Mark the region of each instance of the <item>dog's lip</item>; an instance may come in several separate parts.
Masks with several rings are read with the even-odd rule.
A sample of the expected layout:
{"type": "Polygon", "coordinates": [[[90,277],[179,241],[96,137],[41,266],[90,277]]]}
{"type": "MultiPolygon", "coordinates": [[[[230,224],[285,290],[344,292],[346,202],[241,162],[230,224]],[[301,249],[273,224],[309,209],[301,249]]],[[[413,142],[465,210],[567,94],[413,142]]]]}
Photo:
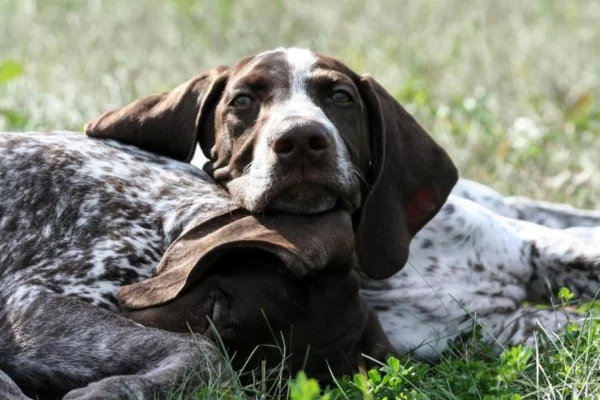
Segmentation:
{"type": "Polygon", "coordinates": [[[354,212],[360,205],[360,194],[349,186],[351,185],[346,186],[338,182],[332,181],[325,181],[321,179],[312,179],[300,176],[301,177],[287,177],[275,184],[261,196],[261,202],[264,209],[269,209],[269,205],[281,195],[293,188],[301,187],[306,190],[314,189],[328,192],[337,198],[336,208],[339,206],[346,211],[350,213],[354,212]]]}
{"type": "Polygon", "coordinates": [[[344,211],[349,214],[352,215],[352,214],[358,207],[349,199],[342,197],[338,197],[336,205],[333,209],[338,209],[344,211]]]}
{"type": "Polygon", "coordinates": [[[269,195],[276,197],[292,189],[300,188],[304,190],[319,190],[325,192],[329,192],[336,195],[340,195],[339,190],[335,190],[334,185],[326,183],[320,182],[313,182],[305,180],[295,180],[290,182],[286,182],[282,184],[280,184],[275,188],[270,191],[269,195]]]}

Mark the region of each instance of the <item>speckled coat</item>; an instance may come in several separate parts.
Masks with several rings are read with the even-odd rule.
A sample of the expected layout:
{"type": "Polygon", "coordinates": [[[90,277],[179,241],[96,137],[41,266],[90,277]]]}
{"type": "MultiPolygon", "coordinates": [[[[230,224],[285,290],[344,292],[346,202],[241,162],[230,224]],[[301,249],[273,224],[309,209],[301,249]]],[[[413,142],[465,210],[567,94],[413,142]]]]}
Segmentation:
{"type": "MultiPolygon", "coordinates": [[[[74,133],[46,134],[0,134],[0,398],[25,398],[22,392],[60,383],[66,388],[91,385],[68,393],[67,398],[93,398],[93,393],[143,397],[174,382],[182,373],[200,363],[208,367],[199,375],[204,378],[213,373],[209,367],[218,365],[219,354],[207,340],[142,327],[119,316],[116,293],[120,286],[149,277],[165,249],[199,214],[231,207],[227,193],[196,167],[109,141],[99,142],[74,133]]],[[[399,351],[413,351],[419,356],[432,359],[479,323],[485,327],[483,341],[499,344],[531,342],[539,325],[558,332],[569,320],[580,320],[580,315],[565,311],[539,310],[522,304],[525,300],[548,301],[561,286],[567,286],[579,297],[594,297],[599,288],[600,244],[600,214],[516,198],[506,198],[478,184],[464,180],[459,183],[440,213],[414,238],[407,267],[392,278],[382,281],[364,281],[362,294],[375,309],[390,340],[399,351]]]]}
{"type": "MultiPolygon", "coordinates": [[[[207,366],[200,378],[206,378],[221,356],[206,339],[143,328],[119,316],[116,295],[120,286],[149,277],[169,244],[189,225],[207,212],[230,207],[226,193],[195,167],[116,143],[95,141],[73,133],[50,134],[27,133],[23,134],[0,134],[0,343],[0,369],[26,391],[38,392],[44,388],[65,389],[81,387],[111,375],[120,375],[69,393],[68,398],[94,398],[93,393],[136,398],[149,396],[158,388],[170,387],[186,371],[191,371],[198,363],[207,366]],[[144,371],[135,376],[129,374],[135,371],[144,371]]],[[[8,393],[21,391],[0,379],[0,398],[11,398],[8,393]]]]}

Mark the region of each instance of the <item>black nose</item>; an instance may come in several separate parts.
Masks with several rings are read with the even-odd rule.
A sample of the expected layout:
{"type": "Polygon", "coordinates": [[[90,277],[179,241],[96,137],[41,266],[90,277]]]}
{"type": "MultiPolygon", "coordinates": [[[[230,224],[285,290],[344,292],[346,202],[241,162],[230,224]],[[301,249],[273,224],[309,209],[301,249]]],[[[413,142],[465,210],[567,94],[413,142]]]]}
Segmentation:
{"type": "Polygon", "coordinates": [[[281,161],[291,165],[300,163],[302,161],[313,162],[324,156],[330,146],[330,144],[327,133],[327,128],[321,124],[312,122],[296,126],[287,131],[274,141],[272,147],[275,152],[281,161]]]}

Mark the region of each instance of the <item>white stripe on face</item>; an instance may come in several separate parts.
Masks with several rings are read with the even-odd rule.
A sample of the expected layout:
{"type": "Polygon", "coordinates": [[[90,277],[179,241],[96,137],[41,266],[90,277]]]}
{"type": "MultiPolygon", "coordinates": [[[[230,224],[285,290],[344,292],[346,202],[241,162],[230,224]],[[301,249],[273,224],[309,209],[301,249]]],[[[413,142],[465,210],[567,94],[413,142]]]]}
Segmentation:
{"type": "Polygon", "coordinates": [[[310,74],[316,63],[316,56],[310,51],[305,49],[291,48],[285,50],[286,58],[291,70],[291,82],[290,86],[291,90],[291,99],[301,100],[300,99],[311,102],[307,92],[307,82],[310,74]]]}
{"type": "Polygon", "coordinates": [[[252,209],[255,200],[260,199],[262,195],[268,191],[274,183],[278,159],[272,148],[272,144],[283,134],[300,124],[304,124],[308,121],[320,123],[326,128],[328,137],[332,144],[333,169],[329,172],[335,175],[344,186],[351,185],[353,181],[350,159],[345,143],[336,127],[321,108],[311,98],[308,85],[310,77],[317,64],[317,57],[309,50],[294,48],[285,49],[281,48],[258,55],[255,62],[260,62],[267,56],[276,53],[284,55],[290,77],[289,86],[289,93],[270,109],[271,114],[263,127],[262,131],[254,149],[253,160],[247,176],[251,182],[245,190],[245,207],[252,209]]]}
{"type": "Polygon", "coordinates": [[[351,175],[349,172],[349,155],[339,132],[335,126],[319,106],[312,101],[308,93],[307,83],[311,73],[314,69],[317,61],[315,54],[309,50],[296,48],[284,49],[291,72],[290,93],[290,99],[284,103],[281,109],[278,110],[278,114],[285,118],[291,115],[301,117],[308,118],[319,122],[325,126],[329,132],[329,138],[335,142],[335,151],[334,155],[342,173],[347,180],[351,180],[351,175]]]}
{"type": "Polygon", "coordinates": [[[249,70],[255,65],[263,61],[264,57],[278,53],[284,53],[287,63],[288,63],[291,74],[290,90],[292,95],[297,95],[307,97],[306,85],[309,75],[316,63],[317,59],[313,52],[307,49],[293,48],[277,48],[277,49],[266,51],[257,55],[249,66],[249,70]]]}
{"type": "Polygon", "coordinates": [[[276,52],[284,52],[290,73],[290,90],[289,97],[273,108],[271,117],[264,127],[262,138],[258,142],[255,149],[253,170],[265,172],[269,170],[269,166],[276,159],[271,150],[271,144],[281,135],[298,124],[303,124],[308,120],[320,123],[328,130],[328,138],[334,142],[334,156],[342,178],[348,181],[352,179],[350,171],[349,154],[341,136],[336,127],[319,106],[311,100],[308,90],[308,83],[310,76],[316,65],[317,59],[314,53],[309,50],[296,48],[281,49],[264,53],[258,56],[259,59],[266,55],[276,52]]]}

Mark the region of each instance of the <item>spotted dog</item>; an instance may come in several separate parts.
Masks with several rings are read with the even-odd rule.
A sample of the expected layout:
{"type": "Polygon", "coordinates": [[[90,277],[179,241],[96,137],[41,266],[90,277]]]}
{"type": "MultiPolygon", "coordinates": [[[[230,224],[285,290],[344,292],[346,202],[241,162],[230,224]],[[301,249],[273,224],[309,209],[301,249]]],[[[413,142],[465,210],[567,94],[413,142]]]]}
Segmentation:
{"type": "Polygon", "coordinates": [[[301,368],[318,377],[328,377],[331,371],[340,374],[354,372],[361,353],[382,361],[391,348],[376,317],[359,297],[359,276],[353,261],[354,241],[350,215],[340,210],[313,216],[269,214],[254,216],[234,206],[227,193],[204,172],[192,166],[118,143],[92,140],[78,133],[0,133],[0,349],[0,399],[24,399],[26,394],[48,399],[65,394],[67,399],[112,398],[150,398],[172,392],[192,394],[194,389],[213,378],[228,379],[230,371],[214,344],[219,343],[232,353],[232,368],[253,367],[264,360],[268,369],[276,368],[282,358],[280,347],[286,348],[285,367],[290,374],[301,368]]]}
{"type": "Polygon", "coordinates": [[[334,371],[342,364],[358,367],[354,357],[387,342],[376,318],[361,304],[356,269],[346,269],[357,262],[363,272],[377,278],[388,277],[404,266],[411,238],[440,210],[458,176],[450,159],[409,114],[371,77],[358,75],[338,61],[303,50],[276,50],[244,59],[232,67],[218,67],[195,78],[172,91],[144,98],[122,109],[104,115],[87,125],[88,136],[116,139],[142,148],[70,134],[0,134],[0,299],[1,395],[23,398],[25,394],[48,397],[65,394],[67,399],[102,398],[146,398],[168,389],[199,365],[191,386],[207,380],[222,363],[206,330],[206,315],[222,323],[230,340],[243,346],[260,345],[269,332],[266,328],[255,334],[261,310],[272,310],[272,316],[306,333],[295,340],[308,344],[322,371],[328,359],[334,371]],[[299,257],[304,265],[334,267],[314,270],[303,279],[264,269],[273,259],[234,258],[228,275],[220,270],[198,280],[197,286],[188,287],[186,277],[198,279],[191,254],[200,250],[197,226],[216,210],[222,214],[241,207],[254,214],[322,218],[326,215],[340,216],[324,229],[309,233],[311,224],[297,223],[297,230],[287,228],[286,241],[319,240],[311,258],[299,257]],[[336,252],[335,236],[349,231],[354,255],[348,263],[329,265],[326,248],[336,252]],[[181,315],[169,325],[149,308],[148,313],[123,314],[123,306],[166,306],[165,318],[181,315]],[[183,162],[192,158],[197,141],[210,160],[203,171],[183,162]],[[186,276],[173,282],[182,268],[167,269],[162,255],[185,265],[186,276]],[[124,288],[139,285],[148,289],[123,301],[124,288]],[[202,289],[211,281],[218,287],[216,300],[202,289]],[[234,301],[241,288],[253,294],[250,299],[234,301]],[[184,326],[199,327],[200,335],[185,333],[184,326]],[[179,295],[174,286],[188,288],[179,295]]]}
{"type": "MultiPolygon", "coordinates": [[[[205,338],[143,327],[118,315],[120,309],[115,295],[120,286],[149,277],[168,245],[199,214],[221,207],[228,207],[229,201],[218,186],[204,183],[211,181],[205,174],[191,166],[118,144],[99,144],[78,134],[4,134],[0,135],[0,309],[0,371],[0,397],[4,399],[26,399],[26,394],[49,398],[70,391],[66,398],[75,399],[107,397],[138,398],[151,395],[155,389],[173,388],[180,375],[189,374],[197,364],[218,366],[221,360],[218,350],[205,338]],[[194,202],[191,193],[203,201],[194,202]]],[[[198,377],[200,381],[224,371],[206,368],[198,377]]]]}
{"type": "Polygon", "coordinates": [[[476,325],[484,325],[485,340],[500,345],[534,340],[532,335],[540,324],[551,330],[561,331],[567,322],[581,320],[580,314],[539,310],[523,306],[524,301],[551,302],[559,287],[566,286],[582,298],[593,298],[598,290],[598,242],[600,213],[521,198],[507,198],[480,184],[460,179],[443,208],[422,230],[418,231],[439,209],[440,201],[456,179],[438,150],[428,150],[401,132],[423,130],[370,76],[357,76],[337,60],[302,49],[279,49],[246,59],[232,68],[222,67],[200,76],[169,93],[147,97],[96,119],[87,125],[88,136],[112,138],[185,161],[192,159],[197,141],[203,153],[193,159],[226,188],[236,203],[256,212],[268,207],[298,213],[317,212],[332,206],[336,201],[355,211],[356,248],[362,268],[370,278],[386,279],[378,282],[365,279],[362,294],[378,312],[385,332],[399,351],[414,351],[419,356],[432,359],[476,325]],[[194,93],[195,106],[173,107],[186,91],[194,93]],[[304,177],[288,175],[288,165],[305,170],[304,177]],[[353,172],[356,183],[347,186],[342,170],[353,172]],[[350,192],[361,184],[360,207],[350,192]],[[403,264],[407,266],[399,273],[390,277],[403,264]],[[243,79],[237,76],[240,70],[247,74],[243,79]],[[272,127],[286,126],[283,132],[272,127]]]}
{"type": "Polygon", "coordinates": [[[517,197],[506,197],[479,183],[461,178],[441,211],[413,239],[406,267],[393,277],[382,281],[363,281],[362,295],[377,312],[388,338],[400,353],[409,352],[420,358],[434,360],[453,343],[459,342],[470,336],[474,328],[480,327],[483,342],[498,349],[520,343],[535,345],[540,329],[551,333],[561,333],[569,322],[582,323],[585,316],[572,311],[551,308],[541,309],[534,304],[560,305],[556,296],[559,289],[566,286],[576,295],[575,299],[591,300],[596,298],[600,289],[600,212],[517,197]]]}

